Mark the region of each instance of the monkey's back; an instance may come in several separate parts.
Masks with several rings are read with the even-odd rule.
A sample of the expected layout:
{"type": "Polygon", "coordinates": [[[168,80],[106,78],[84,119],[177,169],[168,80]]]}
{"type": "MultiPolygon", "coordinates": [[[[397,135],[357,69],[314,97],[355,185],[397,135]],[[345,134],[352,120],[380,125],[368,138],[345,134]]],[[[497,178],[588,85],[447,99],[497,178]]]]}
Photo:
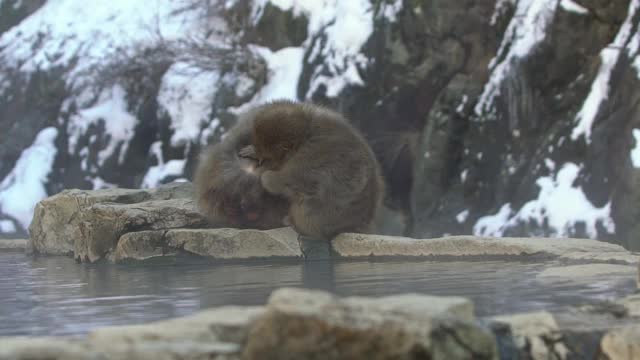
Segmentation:
{"type": "Polygon", "coordinates": [[[248,227],[262,229],[270,229],[283,226],[282,220],[287,213],[288,205],[286,200],[268,193],[261,186],[259,176],[250,173],[249,168],[253,166],[251,160],[238,157],[238,151],[243,147],[251,144],[251,119],[240,119],[235,127],[229,130],[223,140],[216,144],[210,145],[201,153],[194,176],[194,193],[199,209],[209,220],[212,226],[248,227]],[[247,211],[254,211],[260,213],[260,218],[253,220],[246,217],[247,211]]]}
{"type": "Polygon", "coordinates": [[[342,232],[369,232],[373,221],[380,206],[384,188],[378,163],[372,150],[361,134],[339,114],[330,110],[305,103],[304,108],[309,115],[310,121],[309,135],[294,157],[298,157],[302,163],[299,171],[305,172],[307,177],[316,177],[314,189],[306,199],[305,217],[310,219],[308,225],[316,228],[328,237],[332,237],[342,232]],[[320,220],[314,225],[314,219],[320,220]]]}

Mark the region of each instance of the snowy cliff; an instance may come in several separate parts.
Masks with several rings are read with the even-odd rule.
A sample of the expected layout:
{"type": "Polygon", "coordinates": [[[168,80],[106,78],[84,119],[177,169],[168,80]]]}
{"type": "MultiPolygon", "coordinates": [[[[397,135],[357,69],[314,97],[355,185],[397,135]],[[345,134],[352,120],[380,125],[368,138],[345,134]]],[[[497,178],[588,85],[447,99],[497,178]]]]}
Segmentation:
{"type": "Polygon", "coordinates": [[[637,221],[640,211],[640,122],[635,113],[639,100],[640,1],[548,0],[411,1],[407,0],[215,0],[95,1],[91,5],[77,0],[37,1],[1,0],[0,9],[0,237],[22,233],[29,224],[31,209],[38,200],[66,188],[148,187],[179,178],[189,179],[200,147],[219,140],[239,112],[254,104],[277,98],[312,100],[341,110],[365,133],[381,161],[389,189],[387,205],[404,219],[404,226],[389,226],[390,232],[402,232],[419,237],[466,233],[497,235],[585,236],[613,241],[639,249],[637,221]]]}

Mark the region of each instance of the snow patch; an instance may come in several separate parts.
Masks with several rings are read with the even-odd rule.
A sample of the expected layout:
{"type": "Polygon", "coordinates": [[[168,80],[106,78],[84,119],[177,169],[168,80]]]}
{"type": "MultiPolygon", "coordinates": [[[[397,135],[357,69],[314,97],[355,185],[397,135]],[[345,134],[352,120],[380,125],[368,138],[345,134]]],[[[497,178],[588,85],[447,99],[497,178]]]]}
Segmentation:
{"type": "MultiPolygon", "coordinates": [[[[337,96],[346,85],[365,85],[358,72],[358,67],[367,66],[367,59],[359,52],[373,31],[373,15],[372,6],[369,0],[255,0],[253,9],[255,20],[259,19],[266,4],[270,3],[285,11],[291,10],[294,15],[305,15],[308,19],[308,39],[304,42],[303,47],[307,48],[314,45],[308,59],[309,64],[315,61],[321,56],[323,60],[323,65],[317,67],[312,75],[310,86],[307,97],[323,85],[327,87],[327,96],[332,97],[337,96]],[[319,43],[313,44],[312,40],[322,33],[327,41],[320,48],[319,43]]],[[[394,3],[392,10],[398,7],[394,3]]]]}
{"type": "Polygon", "coordinates": [[[183,158],[179,160],[169,160],[168,162],[159,164],[155,166],[150,167],[145,176],[142,183],[141,188],[154,188],[161,184],[162,180],[170,176],[179,176],[183,175],[184,170],[186,162],[183,158]]]}
{"type": "MultiPolygon", "coordinates": [[[[592,84],[591,89],[580,110],[576,116],[577,126],[572,130],[571,139],[574,141],[583,136],[588,144],[592,139],[590,139],[592,127],[601,105],[608,98],[610,85],[609,83],[612,71],[618,62],[621,51],[625,51],[625,44],[627,44],[632,33],[633,23],[633,18],[640,6],[640,0],[632,0],[629,6],[627,17],[616,36],[613,42],[603,49],[600,54],[601,64],[597,75],[592,84]]],[[[634,42],[630,42],[632,46],[637,47],[634,42]]]]}
{"type": "Polygon", "coordinates": [[[85,134],[90,125],[96,125],[100,122],[103,122],[105,129],[105,134],[108,138],[107,146],[98,153],[98,164],[102,165],[104,161],[114,154],[119,146],[118,163],[122,164],[130,141],[134,134],[134,130],[138,121],[136,117],[128,112],[125,91],[120,85],[114,85],[111,89],[107,89],[101,92],[97,101],[90,107],[84,109],[78,110],[77,114],[72,115],[69,120],[69,147],[68,151],[72,153],[77,145],[79,138],[85,134]]]}
{"type": "Polygon", "coordinates": [[[397,21],[397,14],[402,10],[403,6],[403,1],[401,0],[395,0],[393,3],[383,2],[382,7],[383,5],[383,9],[382,13],[383,15],[388,21],[393,22],[397,21]]]}
{"type": "Polygon", "coordinates": [[[517,0],[497,0],[494,9],[490,22],[491,26],[496,25],[498,18],[502,16],[506,11],[507,10],[509,5],[515,5],[516,1],[517,0]]]}
{"type": "Polygon", "coordinates": [[[479,218],[473,228],[474,235],[481,236],[502,236],[505,230],[509,223],[509,218],[512,214],[512,210],[509,203],[503,205],[497,213],[493,215],[486,216],[479,218]]]}
{"type": "Polygon", "coordinates": [[[13,233],[17,232],[17,230],[13,222],[14,221],[6,220],[0,220],[0,233],[13,233]]]}
{"type": "Polygon", "coordinates": [[[467,219],[469,215],[469,210],[465,210],[456,215],[456,221],[459,223],[464,223],[467,219]]]}
{"type": "MultiPolygon", "coordinates": [[[[500,94],[500,85],[505,78],[511,74],[512,63],[518,59],[526,57],[537,45],[545,39],[547,28],[553,21],[558,0],[519,0],[513,17],[508,26],[496,57],[492,61],[490,66],[492,70],[490,78],[483,91],[475,108],[475,113],[480,116],[492,108],[494,99],[500,94]]],[[[499,3],[495,6],[505,6],[499,3]]]]}
{"type": "Polygon", "coordinates": [[[635,140],[635,145],[633,149],[631,151],[631,157],[632,163],[635,168],[640,168],[640,129],[633,129],[632,132],[633,135],[635,140]]]}
{"type": "Polygon", "coordinates": [[[171,128],[173,132],[171,139],[171,146],[180,146],[198,139],[201,131],[201,127],[208,119],[212,110],[213,99],[216,93],[219,76],[218,72],[204,71],[184,63],[174,63],[163,76],[157,99],[160,110],[167,113],[171,119],[171,128]]]}
{"type": "Polygon", "coordinates": [[[574,12],[580,14],[587,14],[589,13],[588,9],[572,0],[561,0],[560,6],[565,10],[570,12],[574,12]]]}
{"type": "Polygon", "coordinates": [[[48,176],[51,171],[57,152],[54,142],[58,135],[58,130],[53,127],[48,127],[39,132],[33,144],[22,152],[14,167],[0,184],[0,212],[15,218],[26,231],[33,218],[33,211],[37,202],[47,197],[45,186],[48,180],[48,176]]]}
{"type": "Polygon", "coordinates": [[[162,143],[159,141],[155,141],[150,147],[150,152],[156,159],[159,165],[152,166],[149,168],[142,182],[141,187],[144,188],[154,188],[161,184],[164,179],[171,176],[177,177],[183,175],[186,162],[184,159],[176,159],[165,162],[162,152],[162,143]]]}
{"type": "Polygon", "coordinates": [[[166,40],[183,39],[187,34],[192,35],[202,26],[200,11],[182,11],[185,1],[158,0],[140,1],[117,0],[91,2],[90,6],[86,2],[74,0],[57,0],[47,2],[33,14],[25,19],[21,23],[0,36],[0,57],[6,65],[28,73],[38,70],[46,71],[56,67],[67,67],[77,60],[67,78],[67,85],[74,87],[84,81],[82,74],[124,49],[133,49],[134,45],[157,41],[159,36],[166,40]]]}
{"type": "Polygon", "coordinates": [[[236,113],[241,113],[256,105],[279,99],[298,100],[297,91],[298,82],[302,69],[304,50],[298,47],[289,47],[273,52],[268,48],[253,45],[250,49],[266,60],[269,71],[267,82],[249,102],[231,110],[236,113]]]}
{"type": "Polygon", "coordinates": [[[514,215],[509,204],[504,205],[497,214],[480,218],[474,226],[474,234],[488,236],[502,236],[507,229],[514,227],[521,223],[534,222],[539,225],[547,224],[552,236],[561,237],[570,236],[578,224],[584,224],[587,235],[592,238],[597,237],[596,224],[601,224],[607,232],[611,233],[615,232],[615,225],[610,216],[611,202],[601,208],[597,208],[589,201],[580,187],[574,185],[580,170],[579,166],[569,162],[562,166],[555,177],[540,177],[536,183],[541,188],[537,198],[528,202],[514,215]]]}
{"type": "Polygon", "coordinates": [[[206,128],[202,130],[200,137],[199,144],[202,145],[206,145],[209,143],[209,139],[210,137],[220,125],[220,121],[218,118],[214,118],[209,124],[206,128]]]}

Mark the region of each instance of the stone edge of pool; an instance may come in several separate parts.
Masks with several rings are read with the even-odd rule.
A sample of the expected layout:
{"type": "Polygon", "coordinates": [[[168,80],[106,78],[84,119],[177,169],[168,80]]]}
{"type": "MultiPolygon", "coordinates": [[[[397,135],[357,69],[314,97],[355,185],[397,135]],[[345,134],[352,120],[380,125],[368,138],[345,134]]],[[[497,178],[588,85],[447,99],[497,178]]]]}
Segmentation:
{"type": "Polygon", "coordinates": [[[334,359],[409,358],[458,359],[569,358],[592,359],[632,359],[640,350],[640,294],[604,305],[575,307],[559,313],[535,312],[500,316],[479,320],[474,317],[472,302],[464,298],[406,294],[376,298],[354,297],[341,298],[322,291],[291,288],[282,288],[273,292],[266,305],[249,307],[227,306],[205,310],[189,316],[145,324],[100,328],[81,336],[65,337],[0,337],[0,359],[262,359],[294,359],[317,358],[334,359]]]}
{"type": "MultiPolygon", "coordinates": [[[[67,190],[43,200],[36,205],[33,220],[29,229],[31,237],[28,247],[36,253],[51,255],[70,255],[80,261],[93,262],[105,259],[113,261],[142,260],[162,256],[173,256],[183,252],[217,259],[239,259],[273,257],[298,258],[306,255],[304,242],[300,242],[295,232],[287,228],[262,231],[245,229],[207,228],[207,222],[197,210],[192,197],[192,185],[188,183],[171,183],[152,189],[67,190]]],[[[500,238],[465,236],[453,236],[434,239],[415,239],[392,236],[356,234],[342,234],[332,241],[330,251],[337,256],[346,257],[393,256],[408,257],[546,256],[578,261],[635,264],[640,262],[640,256],[629,252],[617,245],[584,239],[500,238]]]]}

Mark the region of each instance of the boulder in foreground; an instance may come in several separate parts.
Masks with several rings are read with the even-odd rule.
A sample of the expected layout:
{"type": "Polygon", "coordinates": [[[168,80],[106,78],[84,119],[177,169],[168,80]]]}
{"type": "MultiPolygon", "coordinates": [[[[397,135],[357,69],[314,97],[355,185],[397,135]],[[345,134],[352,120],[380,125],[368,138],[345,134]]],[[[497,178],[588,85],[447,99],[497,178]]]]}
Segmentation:
{"type": "Polygon", "coordinates": [[[324,292],[285,288],[275,291],[265,307],[225,307],[209,310],[187,317],[144,325],[127,326],[98,329],[83,337],[67,338],[0,338],[0,358],[29,359],[159,359],[361,359],[498,359],[493,334],[474,323],[472,302],[462,298],[445,298],[411,294],[381,298],[339,298],[324,292]]]}

